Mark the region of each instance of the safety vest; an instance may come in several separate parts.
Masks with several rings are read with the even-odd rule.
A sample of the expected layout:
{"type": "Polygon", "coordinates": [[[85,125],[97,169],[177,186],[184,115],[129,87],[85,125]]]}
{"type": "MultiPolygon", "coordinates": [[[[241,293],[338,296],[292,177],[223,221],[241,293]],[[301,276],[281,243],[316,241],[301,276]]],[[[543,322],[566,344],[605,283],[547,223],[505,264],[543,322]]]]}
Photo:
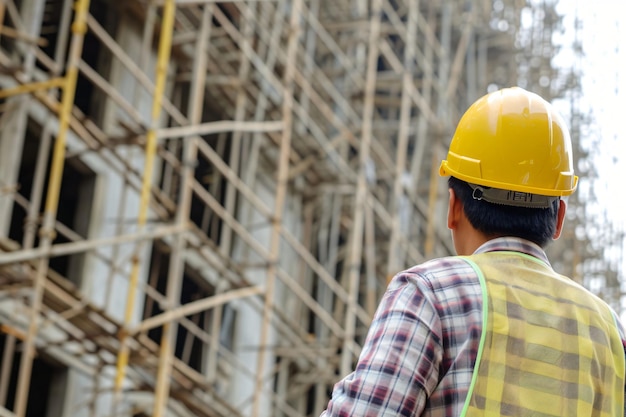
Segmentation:
{"type": "Polygon", "coordinates": [[[483,329],[471,384],[461,417],[518,416],[598,416],[623,416],[625,363],[624,350],[614,314],[607,304],[567,278],[559,275],[538,258],[515,252],[489,252],[465,258],[479,276],[483,294],[483,329]]]}

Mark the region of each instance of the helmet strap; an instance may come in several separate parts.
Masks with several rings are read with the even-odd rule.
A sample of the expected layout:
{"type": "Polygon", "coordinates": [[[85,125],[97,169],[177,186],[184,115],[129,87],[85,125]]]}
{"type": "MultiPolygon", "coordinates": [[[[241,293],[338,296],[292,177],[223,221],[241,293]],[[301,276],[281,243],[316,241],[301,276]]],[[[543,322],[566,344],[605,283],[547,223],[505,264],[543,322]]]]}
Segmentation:
{"type": "Polygon", "coordinates": [[[467,183],[473,189],[472,197],[476,200],[483,200],[490,203],[519,207],[534,208],[548,208],[552,207],[553,203],[561,197],[555,196],[548,196],[529,193],[481,186],[475,184],[467,183]]]}

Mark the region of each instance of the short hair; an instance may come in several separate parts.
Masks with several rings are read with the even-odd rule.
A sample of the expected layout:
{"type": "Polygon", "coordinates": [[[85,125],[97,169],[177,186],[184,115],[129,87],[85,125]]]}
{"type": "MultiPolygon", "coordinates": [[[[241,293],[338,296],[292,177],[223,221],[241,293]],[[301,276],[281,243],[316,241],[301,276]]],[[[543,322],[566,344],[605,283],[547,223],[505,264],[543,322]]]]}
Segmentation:
{"type": "Polygon", "coordinates": [[[473,190],[467,182],[454,177],[449,177],[448,184],[462,204],[466,216],[473,227],[489,237],[508,236],[523,238],[533,242],[543,247],[552,240],[556,229],[560,198],[556,199],[549,208],[533,208],[513,206],[493,203],[473,198],[473,190]]]}

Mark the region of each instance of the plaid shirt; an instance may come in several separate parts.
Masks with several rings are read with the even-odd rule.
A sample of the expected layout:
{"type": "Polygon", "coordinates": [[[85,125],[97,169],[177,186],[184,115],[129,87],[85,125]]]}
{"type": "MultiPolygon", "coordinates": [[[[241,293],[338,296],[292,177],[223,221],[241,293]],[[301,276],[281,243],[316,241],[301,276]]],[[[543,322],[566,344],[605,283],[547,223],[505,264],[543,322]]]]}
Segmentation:
{"type": "MultiPolygon", "coordinates": [[[[461,413],[471,380],[482,331],[482,294],[479,279],[471,266],[459,257],[447,257],[430,261],[397,274],[386,291],[375,315],[355,370],[335,385],[328,407],[320,417],[426,416],[458,417],[461,413]]],[[[514,251],[531,255],[550,265],[544,251],[538,246],[526,240],[515,238],[499,238],[488,241],[474,252],[514,251]]]]}

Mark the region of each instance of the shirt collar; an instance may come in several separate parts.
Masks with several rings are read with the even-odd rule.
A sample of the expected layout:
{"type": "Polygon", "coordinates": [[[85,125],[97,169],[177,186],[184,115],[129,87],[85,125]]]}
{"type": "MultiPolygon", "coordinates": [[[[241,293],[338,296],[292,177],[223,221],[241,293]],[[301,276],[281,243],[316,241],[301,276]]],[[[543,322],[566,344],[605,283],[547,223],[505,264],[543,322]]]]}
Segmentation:
{"type": "Polygon", "coordinates": [[[511,251],[524,253],[537,258],[541,260],[549,266],[551,265],[544,251],[541,247],[534,243],[525,239],[513,237],[500,237],[488,241],[481,245],[473,254],[497,251],[511,251]]]}

